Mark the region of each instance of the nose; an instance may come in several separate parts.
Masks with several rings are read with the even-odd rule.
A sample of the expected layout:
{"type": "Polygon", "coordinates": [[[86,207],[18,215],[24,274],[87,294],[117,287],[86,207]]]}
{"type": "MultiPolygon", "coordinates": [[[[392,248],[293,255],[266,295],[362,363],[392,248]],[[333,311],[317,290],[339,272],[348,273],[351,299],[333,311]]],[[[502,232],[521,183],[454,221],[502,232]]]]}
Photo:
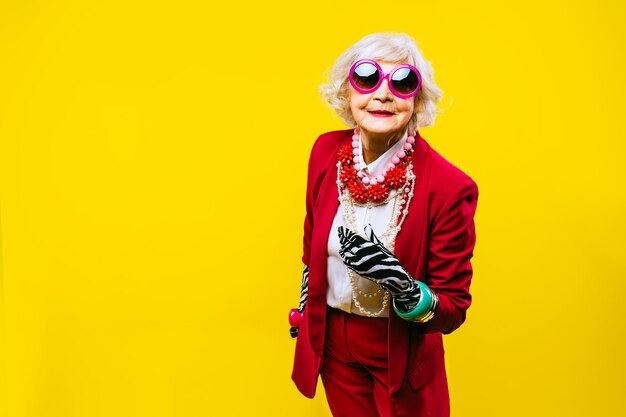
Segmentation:
{"type": "Polygon", "coordinates": [[[389,88],[389,80],[386,76],[385,78],[379,87],[374,93],[374,99],[377,99],[384,102],[385,101],[391,100],[393,99],[392,94],[389,88]]]}

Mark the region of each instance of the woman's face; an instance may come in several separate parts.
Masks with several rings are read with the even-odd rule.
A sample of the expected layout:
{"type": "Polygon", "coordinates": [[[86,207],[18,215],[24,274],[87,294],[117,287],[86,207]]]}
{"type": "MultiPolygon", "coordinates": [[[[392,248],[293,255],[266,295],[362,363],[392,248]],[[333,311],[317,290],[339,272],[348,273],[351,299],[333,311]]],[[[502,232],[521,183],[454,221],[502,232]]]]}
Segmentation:
{"type": "MultiPolygon", "coordinates": [[[[377,90],[368,94],[362,94],[357,91],[349,84],[350,93],[349,95],[351,112],[356,124],[363,132],[369,136],[377,136],[392,137],[404,133],[413,114],[414,108],[414,97],[403,99],[393,95],[389,89],[388,80],[385,79],[377,90]]],[[[386,75],[388,73],[399,64],[382,61],[376,61],[380,66],[386,75]]]]}

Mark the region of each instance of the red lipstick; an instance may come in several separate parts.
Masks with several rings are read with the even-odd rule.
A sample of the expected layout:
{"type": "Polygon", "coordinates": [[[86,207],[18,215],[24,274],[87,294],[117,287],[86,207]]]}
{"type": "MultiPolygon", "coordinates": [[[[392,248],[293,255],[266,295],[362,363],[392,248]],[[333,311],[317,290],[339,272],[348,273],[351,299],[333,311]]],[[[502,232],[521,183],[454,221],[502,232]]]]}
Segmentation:
{"type": "Polygon", "coordinates": [[[374,110],[372,111],[368,111],[368,113],[375,117],[389,117],[393,115],[394,113],[388,111],[382,110],[374,110]]]}

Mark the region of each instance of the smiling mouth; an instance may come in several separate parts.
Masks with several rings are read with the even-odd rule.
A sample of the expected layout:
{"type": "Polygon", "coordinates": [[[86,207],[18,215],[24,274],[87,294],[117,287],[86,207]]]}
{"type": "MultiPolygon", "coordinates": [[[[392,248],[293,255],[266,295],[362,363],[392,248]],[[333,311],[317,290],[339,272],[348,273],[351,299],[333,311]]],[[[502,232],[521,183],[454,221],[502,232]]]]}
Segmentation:
{"type": "Polygon", "coordinates": [[[376,117],[389,117],[393,115],[394,113],[388,111],[380,110],[374,110],[372,111],[368,111],[368,113],[376,117]]]}

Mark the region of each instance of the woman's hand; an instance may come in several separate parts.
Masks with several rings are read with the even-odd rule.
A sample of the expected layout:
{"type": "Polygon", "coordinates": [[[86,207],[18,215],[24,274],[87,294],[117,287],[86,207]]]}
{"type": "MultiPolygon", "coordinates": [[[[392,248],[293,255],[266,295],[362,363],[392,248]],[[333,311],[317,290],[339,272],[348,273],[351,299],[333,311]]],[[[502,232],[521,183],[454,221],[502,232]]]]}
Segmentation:
{"type": "Polygon", "coordinates": [[[357,274],[374,282],[390,292],[398,304],[409,310],[419,302],[420,290],[412,278],[402,266],[397,258],[383,244],[374,233],[373,228],[369,224],[364,230],[367,239],[342,226],[337,229],[341,246],[339,252],[345,265],[357,274]]]}

